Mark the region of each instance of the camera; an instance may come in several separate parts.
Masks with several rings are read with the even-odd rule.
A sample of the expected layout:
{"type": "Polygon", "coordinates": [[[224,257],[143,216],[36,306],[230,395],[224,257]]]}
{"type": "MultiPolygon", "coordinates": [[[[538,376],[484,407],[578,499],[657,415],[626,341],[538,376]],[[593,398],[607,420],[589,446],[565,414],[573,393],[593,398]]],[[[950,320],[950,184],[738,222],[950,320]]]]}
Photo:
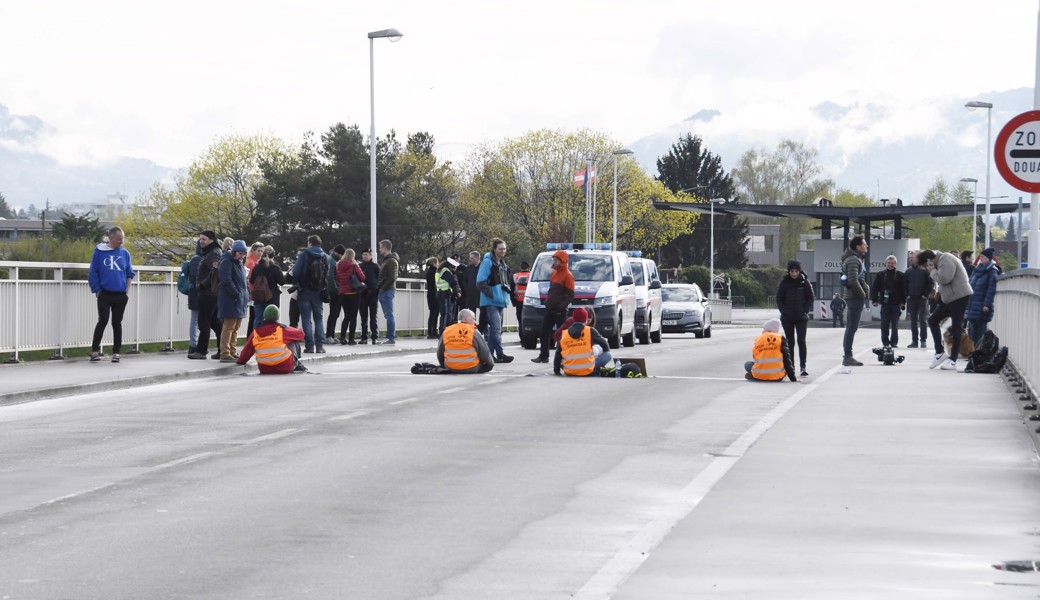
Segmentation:
{"type": "Polygon", "coordinates": [[[874,348],[872,351],[876,354],[878,361],[883,363],[884,365],[888,366],[903,362],[906,358],[902,355],[895,356],[893,349],[889,346],[888,346],[874,348]]]}

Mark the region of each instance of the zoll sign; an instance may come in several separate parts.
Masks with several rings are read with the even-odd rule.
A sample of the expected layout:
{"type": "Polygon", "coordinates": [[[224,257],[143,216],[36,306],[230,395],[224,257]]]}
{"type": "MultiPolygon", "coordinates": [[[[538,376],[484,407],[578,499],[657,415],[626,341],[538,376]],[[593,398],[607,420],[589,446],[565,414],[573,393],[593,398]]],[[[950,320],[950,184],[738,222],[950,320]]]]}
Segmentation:
{"type": "Polygon", "coordinates": [[[1002,128],[996,139],[994,147],[995,161],[998,171],[1007,183],[1019,190],[1032,193],[1040,193],[1040,110],[1034,110],[1017,115],[1002,128]]]}

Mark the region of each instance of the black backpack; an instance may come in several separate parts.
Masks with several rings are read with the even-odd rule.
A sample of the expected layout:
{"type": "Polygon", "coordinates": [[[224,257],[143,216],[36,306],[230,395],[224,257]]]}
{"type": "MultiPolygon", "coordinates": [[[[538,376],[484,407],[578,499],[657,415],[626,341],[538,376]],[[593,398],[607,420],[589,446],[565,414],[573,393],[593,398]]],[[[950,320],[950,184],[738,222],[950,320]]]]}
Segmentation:
{"type": "Polygon", "coordinates": [[[970,356],[966,369],[976,373],[997,373],[1002,369],[1007,357],[1007,347],[1001,348],[999,344],[999,338],[990,330],[986,330],[975,349],[970,356]]]}
{"type": "Polygon", "coordinates": [[[308,252],[307,255],[308,260],[304,274],[302,285],[307,289],[315,291],[320,291],[326,288],[327,283],[328,263],[324,254],[313,254],[308,252]]]}

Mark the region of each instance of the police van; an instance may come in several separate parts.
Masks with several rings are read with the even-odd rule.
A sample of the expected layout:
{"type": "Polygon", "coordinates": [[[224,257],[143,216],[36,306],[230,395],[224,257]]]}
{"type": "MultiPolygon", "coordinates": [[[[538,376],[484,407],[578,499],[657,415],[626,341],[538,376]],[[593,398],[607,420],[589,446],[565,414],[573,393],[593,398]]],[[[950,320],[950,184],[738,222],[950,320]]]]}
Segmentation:
{"type": "Polygon", "coordinates": [[[662,297],[660,276],[656,264],[653,260],[642,257],[641,251],[627,251],[633,272],[636,296],[635,328],[637,338],[641,344],[660,343],[662,330],[661,316],[662,312],[662,297]]]}
{"type": "Polygon", "coordinates": [[[568,266],[575,279],[575,294],[570,310],[580,307],[595,315],[595,327],[608,341],[611,348],[619,348],[622,343],[626,346],[633,346],[635,342],[636,297],[633,272],[628,254],[612,250],[611,244],[549,243],[546,251],[539,254],[534,261],[525,294],[521,326],[522,344],[525,349],[536,349],[540,338],[542,322],[546,311],[545,300],[549,289],[553,254],[561,249],[568,253],[568,266]]]}

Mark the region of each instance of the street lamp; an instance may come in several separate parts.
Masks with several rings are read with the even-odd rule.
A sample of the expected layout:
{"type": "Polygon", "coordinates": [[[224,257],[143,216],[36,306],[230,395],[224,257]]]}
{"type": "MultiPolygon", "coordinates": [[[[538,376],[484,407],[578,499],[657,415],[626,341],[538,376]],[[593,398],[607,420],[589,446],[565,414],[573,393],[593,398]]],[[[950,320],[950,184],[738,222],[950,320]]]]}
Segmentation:
{"type": "Polygon", "coordinates": [[[978,101],[971,101],[965,104],[965,107],[972,111],[978,108],[987,108],[987,136],[986,157],[987,161],[986,176],[986,206],[984,224],[985,222],[985,248],[990,247],[990,166],[991,144],[991,119],[993,103],[978,101]]]}
{"type": "Polygon", "coordinates": [[[392,42],[398,42],[404,35],[396,29],[386,29],[367,33],[370,43],[370,90],[371,112],[370,147],[370,227],[371,249],[374,254],[378,249],[378,243],[376,231],[376,158],[377,146],[375,128],[374,71],[374,38],[387,38],[392,42]]]}
{"type": "Polygon", "coordinates": [[[612,153],[614,158],[614,177],[613,186],[614,190],[613,209],[613,224],[612,249],[617,250],[617,192],[618,156],[635,154],[632,150],[623,148],[612,153]]]}
{"type": "Polygon", "coordinates": [[[976,232],[977,222],[976,210],[977,204],[977,186],[978,180],[974,178],[961,178],[959,182],[966,183],[974,183],[974,192],[972,197],[973,211],[971,249],[973,257],[976,253],[977,247],[977,230],[976,232]]]}
{"type": "Polygon", "coordinates": [[[710,220],[710,263],[709,298],[714,298],[714,208],[715,204],[727,202],[725,198],[714,198],[709,200],[711,205],[710,220]]]}

